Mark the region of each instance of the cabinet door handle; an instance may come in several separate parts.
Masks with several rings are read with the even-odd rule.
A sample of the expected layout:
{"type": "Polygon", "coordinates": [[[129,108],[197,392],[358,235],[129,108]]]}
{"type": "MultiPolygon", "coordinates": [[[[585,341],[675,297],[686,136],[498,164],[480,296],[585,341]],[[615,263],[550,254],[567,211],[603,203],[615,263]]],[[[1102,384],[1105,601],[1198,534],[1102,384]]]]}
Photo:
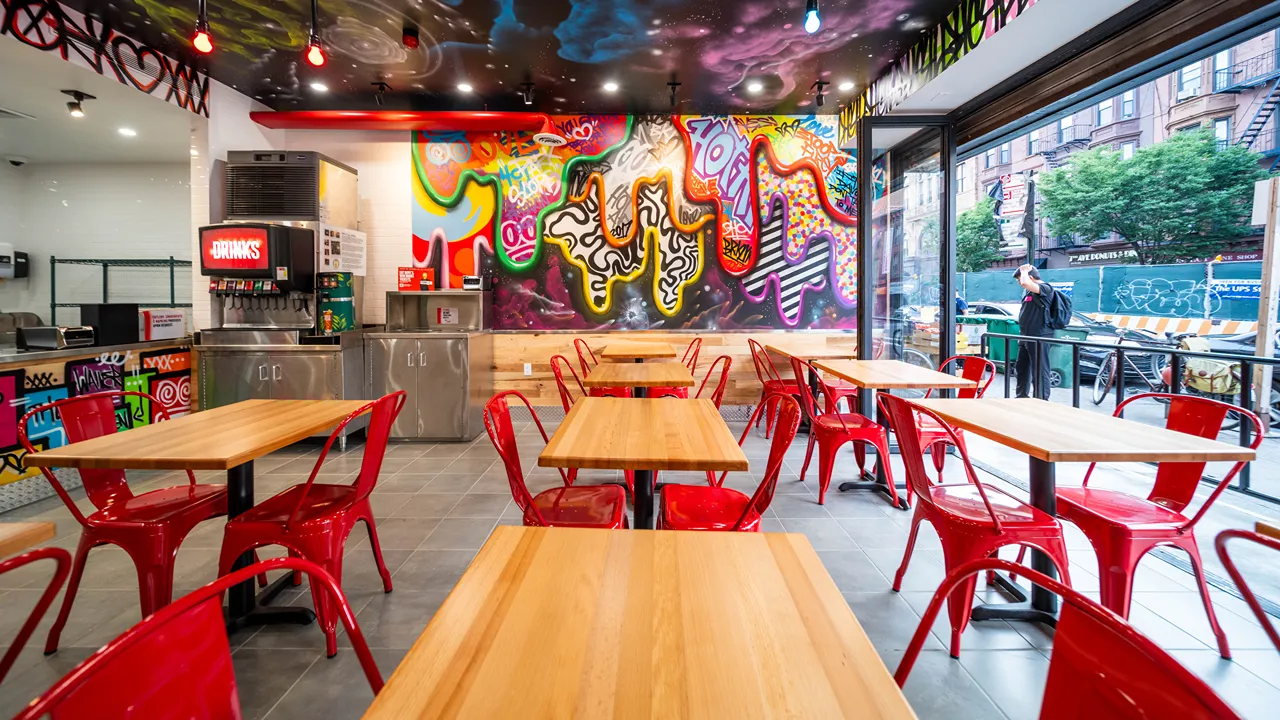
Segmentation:
{"type": "Polygon", "coordinates": [[[265,374],[266,369],[266,365],[259,365],[258,370],[259,368],[259,379],[264,382],[268,379],[265,374]]]}
{"type": "Polygon", "coordinates": [[[272,365],[272,379],[277,380],[281,379],[280,369],[280,365],[272,365]]]}
{"type": "Polygon", "coordinates": [[[425,352],[419,352],[419,367],[425,367],[425,352]]]}
{"type": "Polygon", "coordinates": [[[407,367],[414,367],[413,358],[413,353],[407,353],[407,367]]]}

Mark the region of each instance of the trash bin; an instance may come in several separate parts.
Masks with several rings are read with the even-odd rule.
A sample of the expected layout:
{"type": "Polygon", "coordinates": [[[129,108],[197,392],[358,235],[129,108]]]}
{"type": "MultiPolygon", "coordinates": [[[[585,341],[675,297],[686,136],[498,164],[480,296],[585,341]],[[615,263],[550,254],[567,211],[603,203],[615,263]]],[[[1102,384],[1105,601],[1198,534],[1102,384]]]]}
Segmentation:
{"type": "MultiPolygon", "coordinates": [[[[1016,319],[1000,315],[968,315],[961,318],[962,322],[986,324],[986,333],[1015,335],[1019,334],[1019,327],[1016,319]]],[[[1000,338],[989,338],[987,349],[987,357],[998,364],[1003,363],[1005,359],[1005,347],[1006,341],[1000,338]]],[[[1008,340],[1010,364],[1017,360],[1017,341],[1008,340]]]]}
{"type": "MultiPolygon", "coordinates": [[[[1072,346],[1064,344],[1055,344],[1050,346],[1049,357],[1051,383],[1053,387],[1070,388],[1072,376],[1071,368],[1072,356],[1072,346]]],[[[1088,336],[1088,330],[1071,327],[1054,331],[1054,338],[1077,340],[1086,340],[1088,336]]]]}

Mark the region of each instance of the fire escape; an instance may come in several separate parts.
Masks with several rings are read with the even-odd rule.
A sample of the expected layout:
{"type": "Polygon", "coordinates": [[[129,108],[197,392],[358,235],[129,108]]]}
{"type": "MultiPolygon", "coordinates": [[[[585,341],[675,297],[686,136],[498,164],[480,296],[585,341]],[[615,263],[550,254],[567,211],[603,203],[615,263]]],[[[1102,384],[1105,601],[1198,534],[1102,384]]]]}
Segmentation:
{"type": "Polygon", "coordinates": [[[1272,158],[1269,170],[1273,172],[1280,163],[1280,150],[1277,146],[1275,127],[1276,110],[1280,105],[1280,53],[1274,50],[1262,55],[1244,60],[1214,74],[1214,91],[1224,93],[1236,94],[1263,87],[1263,91],[1256,100],[1257,108],[1249,122],[1235,139],[1234,144],[1272,158]]]}

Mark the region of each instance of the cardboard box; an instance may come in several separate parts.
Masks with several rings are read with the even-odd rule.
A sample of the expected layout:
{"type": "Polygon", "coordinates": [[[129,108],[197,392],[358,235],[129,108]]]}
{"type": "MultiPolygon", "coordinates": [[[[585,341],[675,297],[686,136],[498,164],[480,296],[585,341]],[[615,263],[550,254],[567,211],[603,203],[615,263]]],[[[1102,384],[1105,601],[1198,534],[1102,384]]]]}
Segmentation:
{"type": "Polygon", "coordinates": [[[186,313],[183,309],[159,309],[157,310],[139,310],[139,341],[174,339],[181,338],[187,336],[186,313]]]}

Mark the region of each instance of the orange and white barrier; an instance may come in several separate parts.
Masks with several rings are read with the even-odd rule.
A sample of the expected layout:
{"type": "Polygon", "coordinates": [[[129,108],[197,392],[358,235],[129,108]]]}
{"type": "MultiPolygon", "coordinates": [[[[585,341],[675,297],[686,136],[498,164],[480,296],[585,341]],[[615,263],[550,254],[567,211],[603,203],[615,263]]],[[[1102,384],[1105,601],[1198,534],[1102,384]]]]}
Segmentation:
{"type": "Polygon", "coordinates": [[[1254,321],[1214,320],[1205,319],[1092,313],[1091,317],[1123,328],[1144,330],[1162,335],[1166,333],[1194,333],[1198,335],[1234,335],[1256,331],[1258,322],[1254,321]]]}

